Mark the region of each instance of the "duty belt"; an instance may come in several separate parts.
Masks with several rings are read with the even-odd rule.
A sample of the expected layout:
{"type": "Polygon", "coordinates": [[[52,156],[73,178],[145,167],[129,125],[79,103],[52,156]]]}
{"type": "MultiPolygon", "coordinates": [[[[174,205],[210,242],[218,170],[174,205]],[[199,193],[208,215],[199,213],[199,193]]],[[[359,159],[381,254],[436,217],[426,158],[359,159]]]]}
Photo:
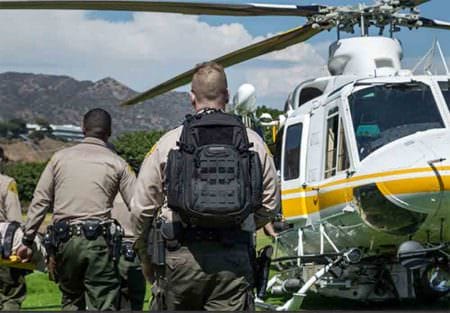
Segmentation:
{"type": "Polygon", "coordinates": [[[79,236],[83,235],[90,240],[94,240],[100,236],[105,236],[110,235],[111,226],[114,224],[114,221],[106,221],[92,220],[78,221],[72,223],[66,220],[65,220],[54,223],[54,230],[57,240],[65,242],[73,236],[79,236]]]}
{"type": "Polygon", "coordinates": [[[100,236],[104,237],[110,247],[113,259],[116,261],[119,259],[122,246],[122,240],[123,230],[120,225],[113,220],[102,221],[96,220],[91,220],[79,221],[72,223],[67,220],[57,221],[54,225],[48,226],[47,233],[44,242],[48,253],[50,254],[55,252],[61,242],[65,242],[74,236],[83,236],[88,240],[95,240],[100,236]]]}

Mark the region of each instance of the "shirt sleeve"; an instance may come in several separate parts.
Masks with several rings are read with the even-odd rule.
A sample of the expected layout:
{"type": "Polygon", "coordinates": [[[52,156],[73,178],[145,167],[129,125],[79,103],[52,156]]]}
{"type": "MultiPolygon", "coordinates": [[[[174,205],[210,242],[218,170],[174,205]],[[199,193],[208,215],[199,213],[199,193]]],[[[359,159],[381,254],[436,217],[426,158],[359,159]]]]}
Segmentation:
{"type": "Polygon", "coordinates": [[[125,162],[125,165],[122,171],[121,179],[120,182],[119,191],[127,207],[130,208],[131,206],[131,201],[134,193],[134,189],[136,181],[136,176],[134,172],[130,166],[125,162]]]}
{"type": "Polygon", "coordinates": [[[273,159],[267,147],[264,143],[261,138],[257,137],[254,141],[254,150],[258,153],[261,163],[263,174],[263,185],[262,206],[256,210],[254,215],[256,227],[259,229],[268,223],[272,221],[278,211],[279,211],[280,195],[278,180],[273,159]]]}
{"type": "Polygon", "coordinates": [[[33,198],[28,211],[27,218],[24,229],[24,235],[29,241],[33,240],[39,228],[42,223],[49,208],[53,205],[54,199],[54,161],[52,158],[49,162],[42,173],[33,195],[33,198]]]}
{"type": "Polygon", "coordinates": [[[17,185],[14,179],[9,183],[6,196],[5,201],[6,214],[7,220],[11,222],[14,221],[21,223],[23,222],[23,220],[20,201],[19,200],[17,185]]]}
{"type": "Polygon", "coordinates": [[[141,249],[146,239],[145,237],[151,224],[156,211],[164,204],[163,180],[162,175],[160,150],[157,146],[161,143],[157,143],[156,145],[147,156],[142,165],[136,182],[134,194],[131,206],[131,221],[134,228],[133,230],[137,239],[136,244],[138,249],[141,249]]]}

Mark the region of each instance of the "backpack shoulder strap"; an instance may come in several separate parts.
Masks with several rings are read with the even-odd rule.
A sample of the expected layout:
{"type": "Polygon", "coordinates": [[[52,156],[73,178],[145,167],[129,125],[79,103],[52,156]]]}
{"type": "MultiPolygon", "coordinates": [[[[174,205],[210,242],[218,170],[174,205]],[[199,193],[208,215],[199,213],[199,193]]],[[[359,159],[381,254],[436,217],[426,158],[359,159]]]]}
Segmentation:
{"type": "Polygon", "coordinates": [[[196,144],[195,140],[192,140],[192,124],[195,119],[194,115],[189,114],[185,116],[185,119],[183,123],[183,127],[179,140],[177,143],[178,147],[179,145],[180,150],[185,151],[189,153],[193,153],[194,149],[195,151],[196,144]]]}

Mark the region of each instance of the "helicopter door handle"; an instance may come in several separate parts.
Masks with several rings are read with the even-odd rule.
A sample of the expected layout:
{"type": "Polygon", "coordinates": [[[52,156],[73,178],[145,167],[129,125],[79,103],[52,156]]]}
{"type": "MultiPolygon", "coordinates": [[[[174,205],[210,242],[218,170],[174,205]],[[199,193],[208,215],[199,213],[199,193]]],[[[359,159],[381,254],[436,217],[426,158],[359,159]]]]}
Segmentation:
{"type": "Polygon", "coordinates": [[[313,202],[315,206],[318,205],[319,199],[319,194],[320,188],[318,187],[313,187],[312,190],[317,192],[317,193],[316,197],[313,198],[313,202]]]}

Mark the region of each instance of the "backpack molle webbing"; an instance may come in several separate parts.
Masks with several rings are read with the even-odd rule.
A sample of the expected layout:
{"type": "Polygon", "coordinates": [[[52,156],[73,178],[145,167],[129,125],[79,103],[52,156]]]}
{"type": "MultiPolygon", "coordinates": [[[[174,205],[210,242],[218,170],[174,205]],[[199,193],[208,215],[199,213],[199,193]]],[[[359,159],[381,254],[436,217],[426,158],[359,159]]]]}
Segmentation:
{"type": "Polygon", "coordinates": [[[182,219],[188,224],[211,228],[222,228],[238,226],[257,207],[261,205],[260,200],[262,196],[253,194],[262,191],[261,165],[257,154],[249,150],[250,146],[245,127],[238,117],[218,111],[208,112],[192,116],[188,116],[183,125],[183,130],[178,144],[179,150],[172,150],[169,154],[166,176],[167,195],[169,207],[178,212],[182,219]]]}

